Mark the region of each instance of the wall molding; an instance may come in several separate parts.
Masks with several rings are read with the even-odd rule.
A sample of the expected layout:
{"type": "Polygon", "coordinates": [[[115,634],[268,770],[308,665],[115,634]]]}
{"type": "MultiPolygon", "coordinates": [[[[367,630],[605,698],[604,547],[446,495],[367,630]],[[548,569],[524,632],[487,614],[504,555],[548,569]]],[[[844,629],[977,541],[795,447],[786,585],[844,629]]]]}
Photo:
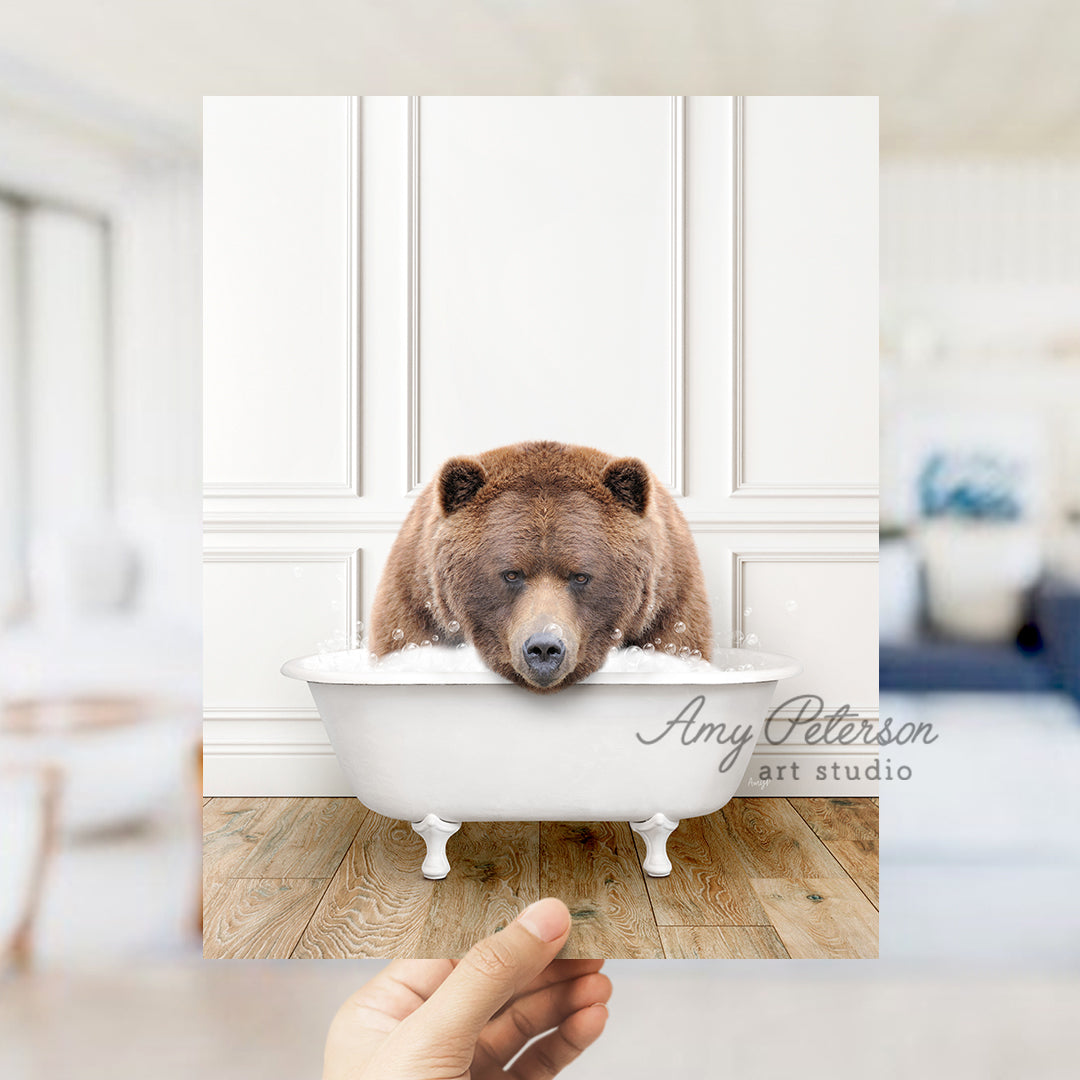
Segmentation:
{"type": "MultiPolygon", "coordinates": [[[[354,797],[329,742],[244,742],[207,740],[204,745],[204,796],[267,797],[354,797]]],[[[756,748],[750,760],[745,778],[737,794],[742,797],[768,797],[780,795],[877,795],[877,786],[868,781],[819,782],[812,779],[798,781],[772,781],[767,785],[750,783],[761,765],[777,766],[798,759],[808,775],[815,762],[831,760],[865,766],[877,755],[854,746],[831,748],[828,754],[810,754],[804,746],[787,747],[756,748]]]]}
{"type": "MultiPolygon", "coordinates": [[[[744,631],[745,592],[745,568],[747,564],[764,562],[803,563],[829,562],[844,564],[867,562],[878,563],[879,555],[876,550],[854,549],[791,550],[776,548],[735,549],[731,553],[731,595],[732,599],[731,626],[741,642],[744,631]]],[[[826,702],[823,708],[826,713],[837,708],[842,704],[847,704],[852,714],[861,718],[876,719],[879,714],[879,704],[832,703],[826,702]]],[[[790,711],[778,710],[775,715],[782,717],[791,716],[790,711]]]]}
{"type": "MultiPolygon", "coordinates": [[[[670,162],[670,281],[669,420],[671,467],[666,483],[672,494],[678,497],[686,496],[686,367],[685,344],[686,306],[685,268],[686,206],[686,96],[671,96],[670,102],[669,144],[670,162]]],[[[408,216],[407,263],[407,354],[405,360],[405,495],[414,498],[422,489],[426,479],[421,472],[421,436],[420,393],[421,354],[420,327],[421,298],[420,277],[421,241],[420,184],[421,150],[421,97],[411,95],[408,100],[407,137],[408,216]]]]}
{"type": "Polygon", "coordinates": [[[303,756],[334,756],[334,751],[328,740],[303,742],[261,740],[257,742],[245,742],[204,740],[204,753],[212,756],[267,755],[278,756],[283,754],[303,756]]]}
{"type": "MultiPolygon", "coordinates": [[[[361,616],[362,605],[360,591],[360,563],[362,548],[287,549],[283,548],[239,548],[217,547],[204,549],[202,562],[239,564],[262,563],[337,563],[344,567],[345,580],[343,585],[344,597],[343,630],[346,642],[351,642],[354,629],[361,616]]],[[[242,706],[218,706],[204,700],[203,720],[303,720],[320,719],[316,707],[247,704],[242,706]]]]}
{"type": "Polygon", "coordinates": [[[360,431],[360,385],[362,352],[360,322],[361,141],[360,136],[360,98],[353,96],[346,99],[346,132],[347,164],[345,186],[346,214],[345,246],[346,278],[346,338],[344,354],[346,389],[344,396],[346,444],[343,481],[285,483],[253,481],[203,482],[203,494],[206,499],[291,498],[355,498],[361,495],[360,431]]]}
{"type": "Polygon", "coordinates": [[[331,514],[312,516],[301,512],[252,511],[216,513],[209,512],[204,516],[203,527],[205,533],[264,533],[287,532],[312,533],[396,533],[405,521],[406,513],[353,511],[338,515],[331,514]]]}
{"type": "Polygon", "coordinates": [[[745,426],[745,201],[745,97],[736,95],[732,100],[732,192],[733,279],[732,302],[732,463],[731,498],[789,498],[806,499],[859,498],[879,498],[879,485],[871,483],[782,483],[747,480],[744,438],[745,426]]]}
{"type": "Polygon", "coordinates": [[[671,143],[671,193],[670,197],[671,273],[670,324],[671,328],[670,365],[670,437],[671,471],[667,485],[674,496],[683,498],[686,494],[686,355],[685,351],[686,299],[685,275],[686,259],[686,96],[672,96],[670,121],[671,143]]]}
{"type": "Polygon", "coordinates": [[[309,708],[297,707],[230,707],[204,708],[203,717],[204,721],[221,720],[266,721],[301,720],[308,721],[321,719],[317,709],[313,705],[309,708]]]}
{"type": "MultiPolygon", "coordinates": [[[[404,523],[408,512],[360,510],[339,514],[307,515],[302,512],[265,511],[206,513],[203,524],[205,533],[271,533],[275,532],[334,533],[396,533],[404,523]]],[[[876,533],[880,530],[877,516],[864,514],[805,515],[787,514],[771,517],[685,512],[685,517],[692,531],[701,533],[770,531],[775,532],[833,532],[876,533]]]]}
{"type": "Polygon", "coordinates": [[[407,238],[407,352],[405,366],[406,377],[405,398],[406,470],[405,491],[407,496],[416,496],[423,487],[423,479],[420,470],[420,227],[420,96],[413,95],[408,97],[407,142],[408,213],[407,238]]]}

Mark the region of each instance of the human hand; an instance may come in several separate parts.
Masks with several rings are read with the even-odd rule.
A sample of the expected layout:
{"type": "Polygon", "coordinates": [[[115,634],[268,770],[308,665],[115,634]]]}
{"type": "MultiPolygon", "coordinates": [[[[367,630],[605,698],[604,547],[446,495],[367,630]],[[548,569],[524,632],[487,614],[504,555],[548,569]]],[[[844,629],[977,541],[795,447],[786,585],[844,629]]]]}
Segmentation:
{"type": "Polygon", "coordinates": [[[603,960],[554,960],[571,931],[568,908],[558,899],[548,898],[530,906],[504,930],[478,943],[460,960],[400,960],[392,963],[345,1001],[331,1024],[325,1051],[323,1080],[481,1080],[506,1075],[522,1080],[552,1078],[601,1035],[606,1019],[611,983],[600,971],[603,960]],[[507,1073],[507,1064],[530,1040],[544,1032],[549,1033],[530,1046],[507,1073]]]}

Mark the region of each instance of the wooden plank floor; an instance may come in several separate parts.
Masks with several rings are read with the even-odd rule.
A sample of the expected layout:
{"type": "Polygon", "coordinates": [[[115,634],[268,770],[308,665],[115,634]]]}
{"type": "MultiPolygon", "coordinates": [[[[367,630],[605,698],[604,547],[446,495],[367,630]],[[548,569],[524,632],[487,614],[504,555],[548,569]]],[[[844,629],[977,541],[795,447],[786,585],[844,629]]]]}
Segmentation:
{"type": "Polygon", "coordinates": [[[619,958],[873,958],[878,954],[878,805],[870,798],[738,798],[711,816],[683,821],[667,843],[674,870],[668,878],[651,878],[643,873],[644,843],[624,822],[466,823],[447,845],[452,872],[443,882],[426,881],[419,872],[425,846],[407,823],[383,818],[348,798],[209,798],[204,804],[204,955],[209,958],[457,957],[478,939],[504,926],[530,903],[544,895],[560,896],[570,908],[574,925],[563,956],[619,958]]]}

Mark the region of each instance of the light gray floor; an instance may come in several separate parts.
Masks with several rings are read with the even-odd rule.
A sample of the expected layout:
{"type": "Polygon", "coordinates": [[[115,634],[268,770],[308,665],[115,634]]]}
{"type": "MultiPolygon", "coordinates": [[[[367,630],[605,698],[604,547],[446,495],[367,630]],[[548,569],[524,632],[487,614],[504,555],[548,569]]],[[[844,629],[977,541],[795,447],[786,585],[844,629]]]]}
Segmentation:
{"type": "Polygon", "coordinates": [[[926,695],[883,695],[882,714],[900,722],[932,722],[937,741],[922,748],[882,748],[881,759],[911,765],[912,779],[882,784],[880,804],[881,886],[881,956],[933,963],[1007,963],[1028,969],[1080,971],[1080,735],[1080,708],[1064,695],[934,694],[926,695]]]}
{"type": "MultiPolygon", "coordinates": [[[[586,1080],[685,1077],[773,1078],[790,1075],[806,1080],[858,1078],[909,1080],[913,1075],[954,1080],[1075,1077],[1080,1040],[1075,1019],[1080,1013],[1080,978],[930,975],[873,962],[734,963],[621,961],[608,964],[615,986],[608,1031],[567,1075],[586,1080]]],[[[82,1080],[210,1080],[293,1080],[318,1077],[324,1029],[341,999],[379,966],[377,962],[191,962],[108,973],[44,976],[0,984],[0,1075],[11,1080],[78,1077],[82,1080]]]]}

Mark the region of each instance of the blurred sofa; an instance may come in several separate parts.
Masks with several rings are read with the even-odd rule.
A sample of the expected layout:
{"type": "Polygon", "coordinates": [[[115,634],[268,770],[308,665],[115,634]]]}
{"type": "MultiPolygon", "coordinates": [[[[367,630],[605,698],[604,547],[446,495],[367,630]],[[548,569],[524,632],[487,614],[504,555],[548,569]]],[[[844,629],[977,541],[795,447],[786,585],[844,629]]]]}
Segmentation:
{"type": "Polygon", "coordinates": [[[926,632],[910,643],[881,645],[879,657],[879,680],[882,691],[974,691],[1035,692],[1066,691],[1080,702],[1080,584],[1047,577],[1032,592],[1029,620],[1012,643],[988,644],[948,640],[926,632]]]}

